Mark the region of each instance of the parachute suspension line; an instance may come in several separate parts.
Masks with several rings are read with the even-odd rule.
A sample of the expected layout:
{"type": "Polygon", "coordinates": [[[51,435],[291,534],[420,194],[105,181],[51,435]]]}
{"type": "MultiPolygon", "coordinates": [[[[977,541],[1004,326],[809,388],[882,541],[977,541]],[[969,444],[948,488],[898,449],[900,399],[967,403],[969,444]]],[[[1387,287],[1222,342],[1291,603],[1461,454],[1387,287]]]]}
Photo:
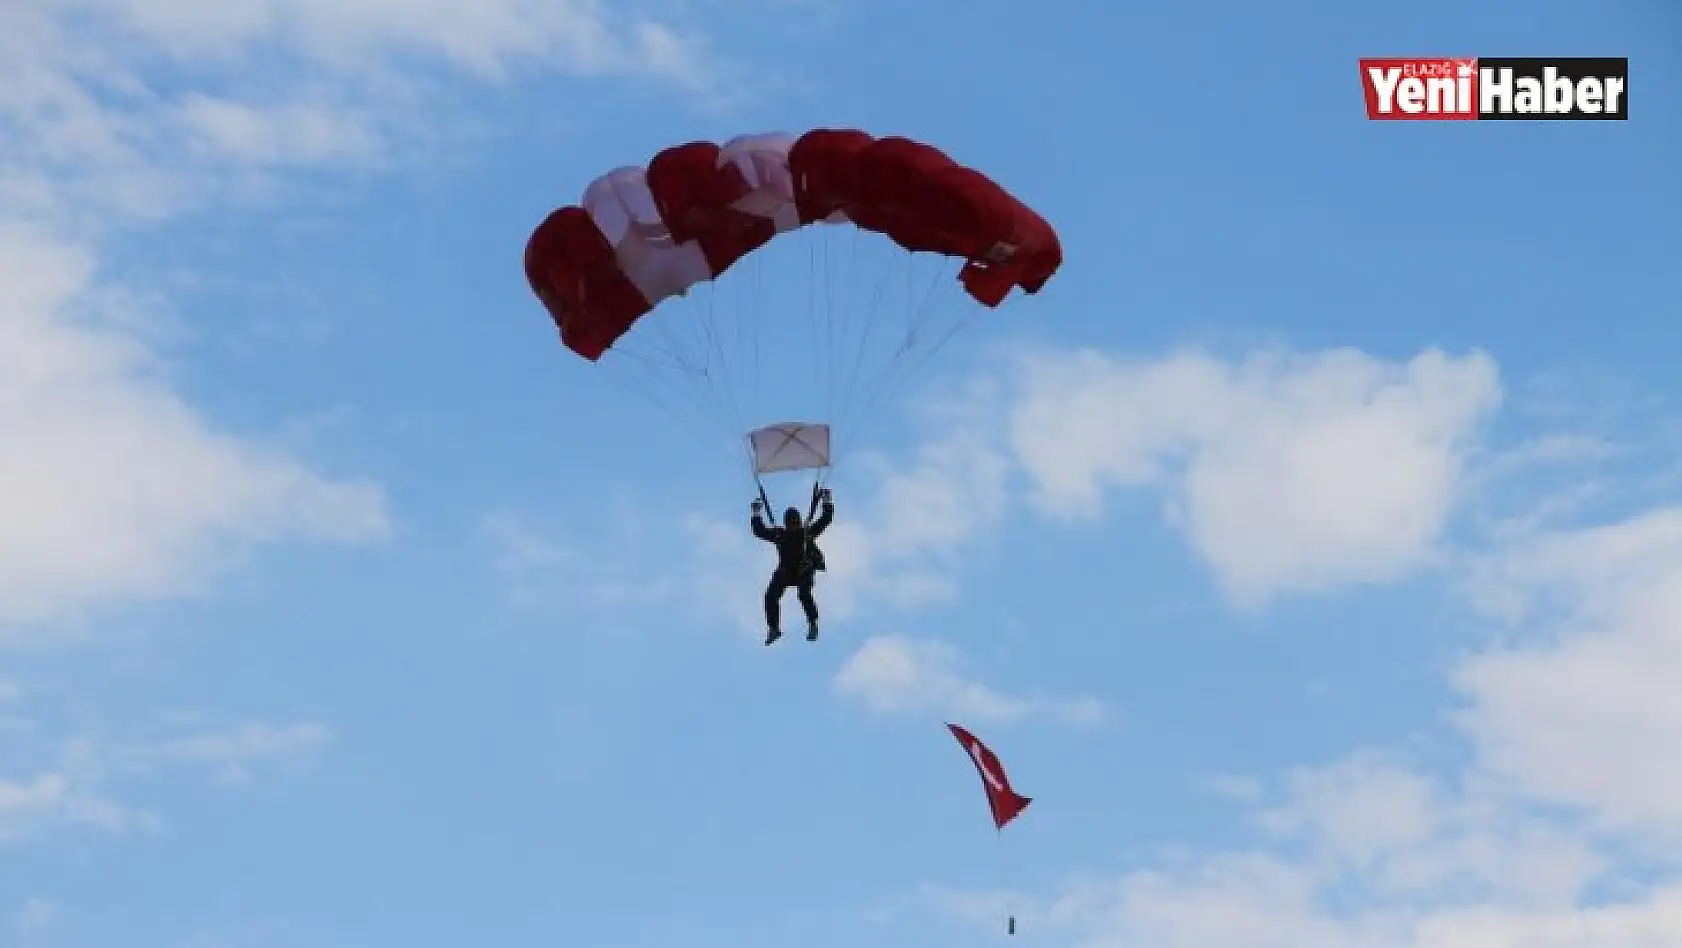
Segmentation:
{"type": "Polygon", "coordinates": [[[855,227],[847,228],[847,246],[844,253],[836,246],[838,229],[830,228],[825,231],[822,250],[822,304],[825,314],[825,420],[833,425],[837,413],[844,411],[847,395],[843,388],[844,362],[851,338],[850,334],[852,302],[848,294],[858,281],[854,277],[854,268],[861,232],[855,227]]]}
{"type": "MultiPolygon", "coordinates": [[[[820,497],[823,487],[824,477],[829,468],[823,468],[811,489],[809,505],[805,520],[808,524],[816,517],[820,503],[820,497]]],[[[761,476],[756,471],[753,476],[760,500],[767,517],[774,517],[773,508],[761,476]]]]}
{"type": "Polygon", "coordinates": [[[739,436],[745,462],[755,481],[760,481],[750,434],[743,434],[765,420],[749,417],[761,409],[766,384],[760,374],[765,302],[765,259],[754,256],[737,262],[738,281],[747,292],[748,298],[732,306],[727,299],[721,305],[732,310],[731,316],[719,317],[721,283],[709,283],[711,307],[705,324],[709,329],[709,339],[720,363],[726,404],[730,413],[731,436],[739,436]],[[721,318],[729,320],[734,333],[737,369],[745,369],[746,378],[734,381],[730,358],[725,351],[730,334],[716,322],[721,318]],[[745,268],[751,273],[740,273],[745,268]]]}
{"type": "MultiPolygon", "coordinates": [[[[826,227],[822,233],[821,250],[823,280],[821,284],[814,279],[808,286],[822,286],[823,292],[812,294],[813,303],[821,309],[825,340],[823,352],[824,420],[830,422],[836,409],[836,367],[834,361],[837,336],[837,322],[836,303],[833,291],[831,257],[837,231],[834,227],[826,227]]],[[[818,248],[814,247],[814,265],[816,265],[818,248]]]]}
{"type": "MultiPolygon", "coordinates": [[[[892,278],[891,265],[882,268],[870,300],[859,307],[863,327],[851,369],[847,374],[843,398],[846,404],[836,422],[843,442],[848,440],[846,434],[855,424],[854,419],[858,412],[857,399],[860,389],[859,380],[868,350],[870,339],[877,324],[876,315],[880,311],[883,297],[887,295],[888,285],[892,278]]],[[[832,461],[839,449],[832,445],[832,461]]],[[[890,357],[890,362],[897,357],[897,353],[890,357]]],[[[901,258],[896,257],[894,263],[899,263],[901,258]]]]}
{"type": "MultiPolygon", "coordinates": [[[[752,271],[741,280],[749,290],[749,299],[736,309],[730,322],[734,330],[733,346],[743,377],[739,383],[733,381],[729,384],[734,423],[739,429],[747,427],[751,420],[747,417],[757,403],[761,389],[757,373],[758,330],[760,311],[763,305],[763,259],[757,256],[737,262],[736,266],[752,271]],[[750,335],[754,341],[751,362],[746,343],[750,335]]],[[[725,353],[726,332],[718,332],[721,362],[728,365],[725,353]]],[[[711,318],[717,318],[717,305],[711,318]]]]}
{"type": "MultiPolygon", "coordinates": [[[[839,228],[819,222],[820,236],[816,242],[809,245],[809,287],[822,289],[808,293],[808,305],[815,348],[818,332],[817,323],[822,323],[822,342],[816,361],[822,393],[822,420],[832,424],[839,407],[839,342],[845,342],[846,300],[837,301],[837,288],[851,284],[843,275],[839,275],[834,245],[839,228]]],[[[852,237],[856,240],[859,232],[852,230],[852,237]]]]}
{"type": "MultiPolygon", "coordinates": [[[[639,336],[622,339],[613,349],[636,358],[652,369],[659,369],[661,363],[668,363],[683,384],[672,384],[683,391],[677,393],[697,414],[704,417],[707,428],[722,427],[728,431],[731,426],[720,419],[726,413],[717,386],[711,380],[713,372],[705,360],[697,362],[694,330],[683,331],[673,320],[639,319],[639,336]],[[659,358],[650,358],[648,353],[638,351],[645,347],[659,358]]],[[[669,373],[650,370],[649,376],[665,384],[670,382],[669,373]]]]}
{"type": "Polygon", "coordinates": [[[851,369],[848,374],[845,391],[843,397],[850,405],[858,389],[858,379],[863,368],[870,340],[877,325],[875,314],[880,310],[883,298],[887,293],[892,271],[885,267],[879,278],[869,303],[860,309],[864,317],[861,336],[851,369]]]}
{"type": "Polygon", "coordinates": [[[702,367],[701,375],[711,400],[725,419],[726,427],[731,426],[729,420],[731,413],[729,405],[728,379],[722,371],[722,361],[715,359],[716,348],[713,343],[712,308],[717,288],[710,284],[689,304],[699,310],[698,317],[693,321],[695,328],[689,333],[696,344],[692,347],[702,367]]]}
{"type": "MultiPolygon", "coordinates": [[[[858,381],[876,324],[876,319],[870,318],[880,307],[881,301],[886,292],[890,276],[889,270],[885,267],[878,279],[869,304],[861,309],[865,314],[862,333],[852,360],[851,370],[846,373],[846,380],[842,392],[842,401],[850,406],[854,404],[854,397],[858,390],[858,381]]],[[[836,451],[832,444],[831,457],[832,465],[836,459],[836,451]]],[[[849,409],[844,412],[849,419],[855,412],[849,409]]],[[[843,311],[850,313],[851,307],[843,311]]]]}
{"type": "MultiPolygon", "coordinates": [[[[814,325],[821,319],[824,327],[825,345],[822,349],[818,350],[820,354],[828,353],[829,329],[830,324],[827,310],[820,305],[818,293],[807,292],[806,297],[807,318],[810,325],[814,325]]],[[[831,401],[829,389],[828,359],[819,358],[818,363],[818,379],[819,387],[822,392],[822,418],[827,421],[831,410],[831,401]]],[[[808,266],[807,287],[816,286],[818,269],[818,242],[812,242],[807,245],[808,266]]]]}
{"type": "Polygon", "coordinates": [[[741,420],[742,414],[737,394],[731,376],[728,358],[719,338],[719,328],[716,321],[717,285],[709,282],[706,292],[706,300],[703,308],[702,330],[708,350],[708,365],[711,370],[716,356],[717,375],[716,384],[720,390],[720,400],[727,413],[731,427],[742,428],[741,420]]]}
{"type": "MultiPolygon", "coordinates": [[[[845,288],[841,311],[842,325],[840,352],[844,353],[849,340],[856,340],[857,353],[861,358],[868,344],[868,331],[855,335],[855,327],[861,324],[860,314],[868,317],[870,304],[852,295],[855,289],[862,290],[870,283],[863,277],[868,268],[860,265],[861,246],[865,240],[862,230],[854,228],[850,233],[844,258],[842,281],[845,288]]],[[[852,400],[851,382],[843,375],[843,366],[837,364],[838,406],[842,411],[852,400]]],[[[887,277],[886,271],[879,269],[875,293],[878,297],[887,277]]],[[[869,324],[866,318],[862,323],[867,331],[869,324]]],[[[870,244],[865,244],[867,253],[870,244]]]]}
{"type": "Polygon", "coordinates": [[[940,258],[936,258],[934,270],[919,302],[915,291],[917,254],[906,252],[906,285],[905,330],[904,337],[886,362],[864,386],[866,400],[862,407],[856,407],[849,419],[844,438],[848,439],[873,416],[874,408],[886,395],[898,378],[906,356],[917,346],[919,333],[925,318],[939,299],[943,273],[940,258]]]}
{"type": "Polygon", "coordinates": [[[682,378],[687,382],[685,401],[695,415],[704,418],[706,427],[718,431],[731,441],[740,434],[739,415],[728,373],[728,364],[717,341],[713,317],[717,292],[714,284],[708,283],[695,296],[689,296],[685,302],[697,312],[695,319],[677,320],[639,320],[639,329],[645,339],[636,341],[629,336],[614,348],[624,351],[634,350],[638,341],[663,352],[678,368],[682,378]]]}
{"type": "MultiPolygon", "coordinates": [[[[933,321],[929,316],[956,297],[957,279],[944,280],[949,275],[942,259],[936,257],[934,271],[924,291],[921,302],[907,309],[908,340],[899,347],[889,361],[867,386],[869,396],[863,405],[855,409],[832,449],[832,459],[865,432],[877,417],[876,408],[902,383],[910,380],[974,317],[976,309],[964,308],[946,332],[940,335],[929,348],[912,358],[926,324],[933,321]]],[[[914,276],[908,263],[908,297],[911,293],[914,276]]],[[[914,260],[914,255],[908,253],[907,257],[914,260]]]]}
{"type": "MultiPolygon", "coordinates": [[[[909,346],[896,356],[875,394],[876,398],[871,407],[884,398],[899,384],[912,378],[960,332],[975,316],[978,310],[966,307],[959,314],[950,327],[925,350],[910,359],[901,358],[911,356],[915,345],[909,346]]],[[[918,332],[922,328],[921,323],[924,316],[955,296],[955,279],[944,292],[940,288],[940,275],[938,272],[920,309],[918,332]]]]}
{"type": "Polygon", "coordinates": [[[616,388],[632,393],[654,407],[675,417],[681,419],[684,415],[674,405],[656,391],[649,391],[627,383],[619,377],[605,365],[601,367],[605,370],[600,373],[616,388]]]}
{"type": "Polygon", "coordinates": [[[749,407],[761,405],[766,392],[761,371],[760,347],[761,331],[765,315],[765,277],[766,265],[763,258],[756,256],[752,259],[754,284],[754,302],[747,319],[737,324],[746,323],[751,342],[751,367],[749,371],[749,384],[751,388],[748,403],[749,407]]]}
{"type": "MultiPolygon", "coordinates": [[[[827,347],[828,335],[828,310],[819,305],[818,294],[808,291],[807,296],[807,326],[813,358],[814,372],[818,377],[818,382],[824,393],[821,420],[827,422],[832,409],[828,389],[829,367],[828,354],[831,350],[827,347]],[[820,340],[820,321],[823,325],[822,336],[820,340]]],[[[816,245],[808,245],[809,268],[808,287],[814,285],[816,265],[816,245]]]]}
{"type": "Polygon", "coordinates": [[[618,346],[599,365],[603,376],[614,386],[633,393],[639,398],[668,414],[681,423],[696,422],[704,427],[717,430],[727,438],[734,438],[734,433],[727,431],[716,416],[702,409],[694,397],[684,397],[683,386],[672,383],[673,376],[680,378],[693,378],[696,370],[672,361],[670,365],[661,364],[671,359],[657,359],[630,347],[618,346]],[[639,374],[656,383],[655,387],[635,386],[619,376],[616,366],[623,361],[641,366],[644,370],[639,374]],[[661,387],[673,390],[662,395],[661,387]]]}
{"type": "Polygon", "coordinates": [[[811,492],[810,502],[805,522],[809,525],[817,514],[819,505],[819,500],[822,487],[822,476],[821,469],[818,478],[814,482],[811,492]]]}

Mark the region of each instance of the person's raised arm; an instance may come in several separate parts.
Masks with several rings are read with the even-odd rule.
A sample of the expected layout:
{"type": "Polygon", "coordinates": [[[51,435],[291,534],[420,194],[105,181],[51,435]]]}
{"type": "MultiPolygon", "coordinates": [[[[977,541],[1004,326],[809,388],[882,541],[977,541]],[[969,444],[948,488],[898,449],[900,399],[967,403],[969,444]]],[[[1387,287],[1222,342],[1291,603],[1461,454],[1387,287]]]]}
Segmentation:
{"type": "Polygon", "coordinates": [[[766,527],[762,518],[762,503],[756,500],[751,504],[752,514],[750,525],[754,536],[768,542],[776,542],[776,534],[766,527]]]}

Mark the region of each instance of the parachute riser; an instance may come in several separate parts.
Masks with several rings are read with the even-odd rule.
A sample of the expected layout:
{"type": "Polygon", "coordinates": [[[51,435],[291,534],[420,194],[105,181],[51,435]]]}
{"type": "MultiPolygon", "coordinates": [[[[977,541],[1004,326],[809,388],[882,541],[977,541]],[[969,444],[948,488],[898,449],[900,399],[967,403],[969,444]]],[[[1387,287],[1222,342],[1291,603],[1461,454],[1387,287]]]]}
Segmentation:
{"type": "MultiPolygon", "coordinates": [[[[815,480],[811,489],[810,500],[805,522],[810,523],[817,516],[826,479],[824,474],[820,474],[815,480]]],[[[756,474],[754,480],[763,509],[767,512],[765,516],[775,519],[774,509],[769,499],[762,478],[756,474]]]]}

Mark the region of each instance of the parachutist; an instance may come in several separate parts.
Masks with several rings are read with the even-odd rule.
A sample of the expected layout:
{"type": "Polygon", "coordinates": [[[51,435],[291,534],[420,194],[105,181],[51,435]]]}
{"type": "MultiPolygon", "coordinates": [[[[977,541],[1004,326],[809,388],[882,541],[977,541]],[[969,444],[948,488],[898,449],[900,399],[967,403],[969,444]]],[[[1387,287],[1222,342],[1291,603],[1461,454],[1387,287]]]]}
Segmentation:
{"type": "Polygon", "coordinates": [[[752,505],[751,529],[756,537],[777,546],[778,562],[765,591],[764,606],[768,631],[765,645],[771,645],[780,638],[780,601],[790,585],[794,586],[808,623],[807,641],[815,641],[818,636],[818,610],[813,594],[816,572],[826,570],[825,557],[815,541],[831,523],[835,511],[829,489],[821,489],[817,495],[822,504],[822,512],[809,524],[803,524],[799,511],[792,507],[784,511],[783,526],[767,527],[762,518],[763,502],[755,500],[752,505]]]}

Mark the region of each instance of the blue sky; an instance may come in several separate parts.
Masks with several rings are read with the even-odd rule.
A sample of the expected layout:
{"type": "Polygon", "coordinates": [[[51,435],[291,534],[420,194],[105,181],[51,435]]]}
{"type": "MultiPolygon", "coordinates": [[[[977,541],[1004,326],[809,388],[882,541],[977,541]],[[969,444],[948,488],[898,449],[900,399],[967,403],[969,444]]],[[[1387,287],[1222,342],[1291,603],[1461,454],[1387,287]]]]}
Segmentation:
{"type": "MultiPolygon", "coordinates": [[[[1001,942],[1007,904],[1025,945],[1448,948],[1662,946],[1682,939],[1682,708],[1682,508],[1675,354],[1682,342],[1679,14],[1661,3],[1065,5],[1054,13],[1001,4],[654,3],[611,10],[577,0],[489,0],[451,13],[421,3],[24,1],[0,24],[0,428],[0,871],[0,944],[53,947],[970,945],[1001,942]],[[724,439],[632,397],[647,376],[584,364],[561,348],[520,272],[531,226],[602,172],[685,140],[835,124],[928,140],[1005,183],[1059,228],[1067,262],[1045,292],[982,315],[879,408],[836,474],[823,641],[761,646],[756,605],[772,560],[745,532],[752,487],[724,439]],[[1634,116],[1628,123],[1368,123],[1360,107],[1358,56],[1629,55],[1634,116]],[[974,772],[942,725],[959,720],[994,747],[1034,806],[996,840],[974,772]]],[[[811,300],[858,301],[896,259],[867,236],[791,234],[707,294],[656,313],[764,319],[760,372],[735,365],[745,424],[821,413],[825,375],[853,350],[810,345],[811,300]],[[824,244],[860,250],[859,276],[812,276],[824,244]]]]}

